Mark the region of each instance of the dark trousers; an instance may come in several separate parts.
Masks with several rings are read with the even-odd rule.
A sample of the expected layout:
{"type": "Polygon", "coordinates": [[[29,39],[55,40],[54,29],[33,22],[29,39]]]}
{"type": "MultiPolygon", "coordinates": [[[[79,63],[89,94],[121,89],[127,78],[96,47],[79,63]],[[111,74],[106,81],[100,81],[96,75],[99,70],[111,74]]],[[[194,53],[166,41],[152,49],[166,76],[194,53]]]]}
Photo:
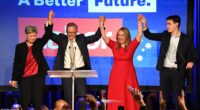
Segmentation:
{"type": "Polygon", "coordinates": [[[40,110],[42,103],[42,98],[43,90],[45,83],[45,78],[44,76],[34,75],[35,76],[31,76],[23,78],[22,78],[20,82],[19,87],[21,98],[21,105],[23,110],[28,110],[28,107],[31,101],[33,104],[34,110],[40,110]]]}
{"type": "MultiPolygon", "coordinates": [[[[72,107],[72,79],[70,78],[62,78],[62,83],[64,91],[64,98],[72,107]]],[[[76,97],[77,96],[82,96],[86,95],[86,79],[84,78],[76,78],[75,81],[75,99],[76,97]]],[[[86,108],[85,104],[79,102],[78,104],[78,108],[75,109],[77,110],[86,110],[86,108]]],[[[78,70],[85,70],[84,66],[83,68],[75,69],[78,70]]],[[[64,69],[67,70],[69,69],[64,69]]],[[[77,98],[76,100],[78,101],[77,98]]]]}
{"type": "Polygon", "coordinates": [[[178,100],[177,98],[179,97],[181,93],[181,89],[184,89],[184,80],[185,82],[184,72],[183,70],[173,69],[168,68],[164,68],[160,73],[160,84],[161,90],[163,93],[163,97],[165,101],[166,99],[166,110],[170,110],[170,105],[172,102],[172,100],[171,99],[175,99],[175,106],[176,110],[179,110],[178,100]],[[171,93],[172,91],[174,95],[174,96],[175,97],[171,98],[171,93]]]}

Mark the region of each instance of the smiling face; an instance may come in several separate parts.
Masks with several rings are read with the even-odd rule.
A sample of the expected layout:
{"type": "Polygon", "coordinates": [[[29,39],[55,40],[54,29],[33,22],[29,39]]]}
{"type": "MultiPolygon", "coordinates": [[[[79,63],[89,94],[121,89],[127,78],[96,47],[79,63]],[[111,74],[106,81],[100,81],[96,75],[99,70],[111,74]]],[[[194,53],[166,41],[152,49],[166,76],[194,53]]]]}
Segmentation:
{"type": "Polygon", "coordinates": [[[116,37],[117,41],[117,42],[119,46],[119,47],[123,45],[127,45],[126,46],[130,43],[130,36],[131,38],[129,30],[127,28],[123,27],[119,29],[117,33],[117,39],[116,37]]]}
{"type": "Polygon", "coordinates": [[[67,36],[69,40],[73,40],[75,38],[78,31],[78,26],[73,22],[71,22],[67,24],[67,29],[66,27],[67,35],[67,36]]]}
{"type": "Polygon", "coordinates": [[[76,36],[77,32],[77,28],[74,26],[70,26],[68,27],[67,28],[67,36],[69,40],[73,40],[76,36]]]}
{"type": "Polygon", "coordinates": [[[35,42],[37,37],[37,33],[36,32],[32,32],[28,34],[26,34],[27,38],[26,42],[30,43],[34,43],[35,42]]]}
{"type": "Polygon", "coordinates": [[[121,30],[119,30],[117,36],[117,37],[119,44],[125,44],[127,39],[126,38],[124,32],[121,30]]]}
{"type": "Polygon", "coordinates": [[[37,35],[37,28],[38,27],[29,25],[27,26],[26,26],[25,30],[26,38],[26,42],[32,44],[36,41],[37,35]]]}

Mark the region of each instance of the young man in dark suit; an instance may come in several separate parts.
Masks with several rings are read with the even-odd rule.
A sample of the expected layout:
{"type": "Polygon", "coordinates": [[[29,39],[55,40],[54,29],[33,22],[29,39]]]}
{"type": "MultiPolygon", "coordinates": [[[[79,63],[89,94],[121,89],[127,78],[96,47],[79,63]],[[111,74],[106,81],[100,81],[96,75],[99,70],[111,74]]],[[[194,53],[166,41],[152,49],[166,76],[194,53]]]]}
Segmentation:
{"type": "Polygon", "coordinates": [[[49,35],[45,33],[42,38],[37,38],[37,28],[38,27],[29,25],[25,27],[26,41],[18,44],[16,45],[14,61],[13,66],[12,80],[9,82],[12,87],[19,88],[19,90],[21,97],[21,105],[23,110],[28,110],[28,106],[32,100],[32,102],[33,106],[35,110],[40,110],[42,103],[42,99],[43,89],[45,85],[45,76],[49,68],[43,54],[43,49],[44,45],[48,42],[49,38],[49,35]]]}
{"type": "MultiPolygon", "coordinates": [[[[91,43],[93,43],[101,38],[101,36],[100,29],[98,29],[94,35],[87,36],[87,37],[83,34],[79,34],[77,35],[78,30],[78,26],[74,23],[72,22],[67,24],[66,31],[67,35],[61,34],[57,35],[52,32],[53,25],[52,21],[52,17],[50,18],[48,18],[48,30],[52,30],[51,31],[46,33],[51,33],[50,39],[54,41],[54,42],[58,44],[58,50],[54,66],[54,70],[69,70],[73,69],[78,70],[90,70],[91,68],[89,57],[89,55],[87,45],[91,43]]],[[[71,106],[72,104],[72,79],[70,78],[62,78],[62,83],[64,91],[64,98],[71,106]]],[[[76,95],[81,96],[85,95],[86,93],[86,79],[84,78],[78,78],[76,79],[75,80],[75,87],[76,95]]],[[[85,107],[83,106],[78,110],[85,109],[85,107]]]]}
{"type": "Polygon", "coordinates": [[[190,37],[181,32],[180,27],[181,20],[179,16],[177,15],[172,15],[174,16],[169,16],[166,18],[167,24],[167,30],[161,33],[151,33],[147,27],[147,23],[145,17],[143,16],[144,17],[140,20],[143,22],[143,32],[145,37],[151,40],[160,41],[161,43],[159,56],[157,64],[156,69],[160,71],[160,88],[162,92],[163,90],[163,97],[166,101],[166,109],[168,110],[169,106],[171,91],[173,91],[175,98],[175,105],[177,110],[178,108],[178,103],[177,99],[180,95],[181,91],[184,87],[185,77],[185,75],[187,71],[192,69],[195,61],[196,59],[196,55],[194,46],[192,41],[190,37]]]}

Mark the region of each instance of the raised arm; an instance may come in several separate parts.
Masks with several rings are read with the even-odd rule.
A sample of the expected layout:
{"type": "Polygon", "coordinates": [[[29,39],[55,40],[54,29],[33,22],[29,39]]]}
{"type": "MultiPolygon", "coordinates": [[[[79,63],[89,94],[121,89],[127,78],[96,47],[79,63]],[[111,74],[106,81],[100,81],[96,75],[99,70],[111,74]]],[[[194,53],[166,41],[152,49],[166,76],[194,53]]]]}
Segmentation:
{"type": "Polygon", "coordinates": [[[48,19],[45,25],[45,32],[46,34],[50,34],[50,36],[53,32],[52,33],[53,29],[53,24],[52,20],[54,16],[54,13],[51,9],[48,14],[48,18],[46,19],[48,19]]]}
{"type": "Polygon", "coordinates": [[[52,20],[55,14],[54,13],[51,9],[48,14],[48,20],[46,24],[45,25],[45,33],[50,34],[52,33],[53,28],[53,24],[52,20]]]}
{"type": "Polygon", "coordinates": [[[48,24],[50,25],[54,24],[52,22],[52,18],[53,18],[55,14],[54,13],[51,9],[48,14],[48,24]]]}
{"type": "Polygon", "coordinates": [[[41,46],[43,48],[43,46],[48,42],[49,38],[51,35],[52,34],[52,28],[47,28],[48,25],[52,25],[52,17],[54,16],[54,12],[51,10],[51,11],[49,11],[49,13],[48,13],[48,25],[47,24],[44,26],[45,29],[45,32],[44,35],[42,37],[39,41],[41,45],[41,46]],[[46,25],[47,25],[47,26],[46,25]]]}
{"type": "Polygon", "coordinates": [[[55,14],[51,9],[48,14],[48,19],[47,23],[45,27],[45,33],[48,34],[51,40],[58,44],[61,40],[59,36],[58,38],[59,35],[53,33],[53,18],[55,14]]]}
{"type": "Polygon", "coordinates": [[[140,42],[142,38],[143,31],[142,30],[142,21],[141,23],[142,16],[143,15],[139,14],[137,20],[138,18],[138,33],[136,37],[137,41],[140,42]]]}
{"type": "Polygon", "coordinates": [[[161,38],[163,33],[151,33],[148,28],[147,23],[147,21],[145,17],[141,14],[140,15],[140,19],[139,20],[142,24],[143,32],[145,37],[151,40],[160,41],[161,41],[161,38]]]}
{"type": "Polygon", "coordinates": [[[103,16],[101,16],[99,17],[100,27],[102,38],[107,45],[109,41],[109,39],[106,35],[104,27],[105,17],[103,16]]]}
{"type": "Polygon", "coordinates": [[[146,110],[146,105],[143,99],[143,94],[141,93],[141,91],[136,88],[131,88],[131,87],[128,87],[128,90],[132,95],[135,101],[137,101],[138,104],[140,108],[140,110],[142,109],[142,110],[146,110]],[[143,109],[142,108],[143,108],[143,109]]]}
{"type": "Polygon", "coordinates": [[[143,30],[146,30],[147,28],[147,21],[145,17],[143,16],[145,15],[139,14],[139,19],[138,20],[142,22],[143,30]]]}
{"type": "Polygon", "coordinates": [[[96,32],[95,33],[95,34],[85,37],[86,39],[87,44],[93,43],[97,41],[101,38],[101,34],[100,29],[99,27],[96,32]]]}

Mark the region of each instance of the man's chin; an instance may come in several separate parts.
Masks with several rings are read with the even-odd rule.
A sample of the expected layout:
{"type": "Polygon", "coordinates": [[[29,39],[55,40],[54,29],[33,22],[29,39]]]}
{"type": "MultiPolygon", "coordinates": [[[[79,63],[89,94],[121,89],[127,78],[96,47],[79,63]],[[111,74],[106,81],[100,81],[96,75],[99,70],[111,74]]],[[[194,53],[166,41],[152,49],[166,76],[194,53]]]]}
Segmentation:
{"type": "Polygon", "coordinates": [[[29,43],[34,43],[36,41],[26,41],[29,43]]]}
{"type": "Polygon", "coordinates": [[[173,31],[169,30],[167,31],[170,33],[173,31]]]}
{"type": "Polygon", "coordinates": [[[69,40],[73,40],[74,38],[75,37],[72,38],[68,37],[69,40]]]}

